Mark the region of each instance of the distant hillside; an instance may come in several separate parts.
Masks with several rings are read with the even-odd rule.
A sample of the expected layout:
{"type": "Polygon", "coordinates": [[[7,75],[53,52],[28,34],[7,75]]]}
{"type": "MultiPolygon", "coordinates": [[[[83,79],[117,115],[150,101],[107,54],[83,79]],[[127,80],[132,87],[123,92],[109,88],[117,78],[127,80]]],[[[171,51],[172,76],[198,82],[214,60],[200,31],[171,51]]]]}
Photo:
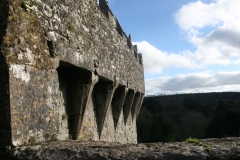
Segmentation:
{"type": "Polygon", "coordinates": [[[163,142],[180,141],[184,140],[189,137],[204,138],[217,138],[229,136],[239,136],[240,130],[240,92],[222,92],[220,93],[206,93],[186,94],[166,95],[162,95],[145,97],[137,122],[138,132],[138,138],[139,142],[163,142]]]}

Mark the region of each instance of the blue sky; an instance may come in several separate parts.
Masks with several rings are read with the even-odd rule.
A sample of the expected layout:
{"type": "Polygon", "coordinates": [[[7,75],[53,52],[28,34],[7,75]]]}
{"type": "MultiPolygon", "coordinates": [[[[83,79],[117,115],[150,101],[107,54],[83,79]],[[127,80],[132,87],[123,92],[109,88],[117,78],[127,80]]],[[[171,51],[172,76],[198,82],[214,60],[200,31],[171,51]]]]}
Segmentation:
{"type": "Polygon", "coordinates": [[[109,0],[109,4],[112,11],[119,21],[122,27],[127,34],[131,34],[133,43],[138,45],[138,51],[143,54],[144,67],[145,73],[146,94],[165,94],[186,93],[207,92],[240,91],[240,13],[239,8],[240,4],[240,0],[179,0],[175,1],[163,0],[150,0],[152,1],[140,0],[136,1],[130,0],[109,0]]]}

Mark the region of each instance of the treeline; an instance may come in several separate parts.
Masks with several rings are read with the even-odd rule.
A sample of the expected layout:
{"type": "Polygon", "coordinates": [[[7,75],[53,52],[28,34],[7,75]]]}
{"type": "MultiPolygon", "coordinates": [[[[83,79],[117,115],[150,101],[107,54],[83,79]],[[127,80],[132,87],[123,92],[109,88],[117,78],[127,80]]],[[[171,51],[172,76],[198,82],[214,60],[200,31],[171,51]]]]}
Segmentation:
{"type": "Polygon", "coordinates": [[[221,93],[206,93],[188,94],[166,95],[162,95],[145,97],[137,120],[138,142],[142,142],[146,143],[151,142],[167,142],[182,141],[189,137],[200,138],[198,139],[206,138],[210,138],[233,137],[240,136],[240,93],[236,92],[225,92],[221,93]]]}

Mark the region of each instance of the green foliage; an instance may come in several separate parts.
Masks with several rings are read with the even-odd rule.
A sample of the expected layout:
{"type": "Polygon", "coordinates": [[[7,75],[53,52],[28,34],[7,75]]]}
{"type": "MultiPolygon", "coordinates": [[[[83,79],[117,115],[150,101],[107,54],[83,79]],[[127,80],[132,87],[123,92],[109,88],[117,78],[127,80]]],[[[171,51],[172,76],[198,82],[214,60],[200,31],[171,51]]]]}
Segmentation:
{"type": "Polygon", "coordinates": [[[27,10],[28,6],[27,8],[27,5],[25,1],[22,1],[21,7],[26,10],[27,10]]]}
{"type": "Polygon", "coordinates": [[[206,130],[206,135],[208,138],[212,138],[231,137],[239,136],[240,128],[240,109],[236,109],[234,110],[228,110],[224,112],[219,112],[212,120],[209,124],[206,130]]]}
{"type": "Polygon", "coordinates": [[[151,142],[151,132],[152,128],[153,118],[152,114],[144,107],[142,107],[140,112],[141,112],[138,117],[137,124],[138,141],[139,142],[151,142]]]}
{"type": "Polygon", "coordinates": [[[220,112],[221,111],[226,111],[227,108],[226,108],[223,100],[219,100],[218,105],[216,109],[216,113],[220,112]]]}
{"type": "Polygon", "coordinates": [[[159,113],[163,110],[162,107],[161,103],[155,99],[150,97],[146,97],[143,102],[143,106],[145,106],[145,108],[151,112],[151,114],[159,113]]]}
{"type": "Polygon", "coordinates": [[[234,104],[234,101],[233,100],[229,100],[228,103],[232,105],[234,104]]]}
{"type": "Polygon", "coordinates": [[[167,115],[163,113],[158,113],[160,114],[155,114],[153,118],[152,132],[151,137],[151,141],[154,142],[174,142],[176,139],[175,128],[173,120],[167,115]]]}
{"type": "Polygon", "coordinates": [[[62,120],[64,120],[68,118],[68,115],[66,113],[62,115],[62,120]]]}
{"type": "Polygon", "coordinates": [[[192,97],[186,97],[188,98],[184,98],[184,100],[183,104],[186,109],[190,111],[197,111],[201,110],[202,106],[201,102],[197,99],[192,97]]]}
{"type": "Polygon", "coordinates": [[[209,151],[212,147],[213,146],[207,145],[203,145],[204,149],[207,151],[209,151]]]}
{"type": "Polygon", "coordinates": [[[193,143],[200,146],[204,146],[202,147],[207,151],[209,151],[212,147],[209,145],[204,144],[197,139],[198,138],[192,138],[190,137],[185,140],[189,143],[193,143]]]}
{"type": "Polygon", "coordinates": [[[180,118],[181,130],[181,137],[182,139],[186,139],[187,137],[192,136],[198,138],[204,138],[205,136],[205,129],[206,129],[209,122],[208,118],[202,113],[200,112],[194,111],[193,111],[186,113],[180,118]]]}
{"type": "Polygon", "coordinates": [[[190,137],[185,140],[189,143],[192,143],[202,146],[202,142],[201,142],[196,138],[192,138],[190,137]]]}
{"type": "MultiPolygon", "coordinates": [[[[226,92],[222,93],[207,93],[187,94],[167,95],[149,96],[144,98],[143,105],[137,120],[138,138],[139,142],[144,142],[148,143],[153,142],[162,142],[181,141],[185,140],[190,136],[200,139],[207,138],[217,138],[226,137],[239,136],[240,130],[240,93],[236,92],[226,92]]],[[[206,149],[211,147],[205,146],[206,149]]]]}

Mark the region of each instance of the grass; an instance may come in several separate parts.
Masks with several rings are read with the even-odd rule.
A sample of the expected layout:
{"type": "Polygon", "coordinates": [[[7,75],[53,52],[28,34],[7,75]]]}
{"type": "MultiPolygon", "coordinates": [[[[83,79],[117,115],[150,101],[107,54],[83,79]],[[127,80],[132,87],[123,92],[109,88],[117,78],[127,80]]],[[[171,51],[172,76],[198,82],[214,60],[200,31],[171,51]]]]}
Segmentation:
{"type": "Polygon", "coordinates": [[[62,116],[62,120],[64,120],[68,118],[68,115],[67,114],[63,114],[62,116]]]}
{"type": "Polygon", "coordinates": [[[203,145],[202,142],[201,142],[196,138],[192,138],[190,137],[185,140],[189,143],[193,143],[201,146],[203,145]]]}
{"type": "Polygon", "coordinates": [[[207,151],[209,151],[212,147],[212,146],[204,144],[197,139],[198,138],[192,138],[190,137],[185,140],[189,143],[193,143],[196,144],[200,146],[204,146],[202,147],[207,151]]]}

